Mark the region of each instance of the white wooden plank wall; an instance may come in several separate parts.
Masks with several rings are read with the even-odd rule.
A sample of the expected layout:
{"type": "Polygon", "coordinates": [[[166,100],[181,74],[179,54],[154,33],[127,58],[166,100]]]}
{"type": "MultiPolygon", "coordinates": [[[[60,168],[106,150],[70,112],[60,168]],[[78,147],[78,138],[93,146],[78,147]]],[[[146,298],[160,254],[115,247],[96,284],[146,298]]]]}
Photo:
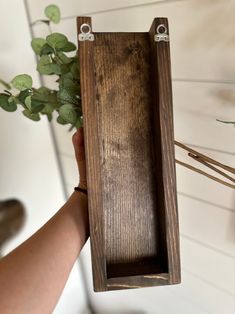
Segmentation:
{"type": "MultiPolygon", "coordinates": [[[[148,31],[154,16],[165,16],[169,18],[171,39],[174,102],[175,138],[225,163],[234,165],[235,152],[234,137],[234,127],[216,122],[217,118],[235,120],[235,21],[234,17],[235,7],[235,0],[171,0],[165,1],[123,0],[103,1],[71,0],[53,1],[61,7],[63,16],[62,22],[57,26],[53,27],[53,31],[61,31],[68,35],[72,40],[76,41],[76,15],[91,15],[93,19],[93,27],[95,31],[148,31]]],[[[86,272],[89,285],[89,293],[93,304],[98,313],[126,313],[171,314],[175,313],[196,314],[208,313],[215,314],[231,314],[235,312],[235,194],[232,190],[182,168],[177,165],[178,194],[181,238],[182,274],[182,284],[178,286],[151,288],[95,294],[92,290],[89,246],[84,250],[83,255],[86,261],[86,272]]],[[[65,127],[55,126],[60,157],[62,161],[68,192],[77,184],[77,171],[71,144],[71,136],[65,127]]],[[[51,1],[45,0],[36,3],[32,0],[27,0],[32,22],[41,17],[44,7],[51,1]]],[[[47,31],[44,25],[35,25],[32,29],[36,36],[46,35],[47,31]]],[[[182,160],[187,160],[181,151],[177,149],[177,157],[182,160]]]]}

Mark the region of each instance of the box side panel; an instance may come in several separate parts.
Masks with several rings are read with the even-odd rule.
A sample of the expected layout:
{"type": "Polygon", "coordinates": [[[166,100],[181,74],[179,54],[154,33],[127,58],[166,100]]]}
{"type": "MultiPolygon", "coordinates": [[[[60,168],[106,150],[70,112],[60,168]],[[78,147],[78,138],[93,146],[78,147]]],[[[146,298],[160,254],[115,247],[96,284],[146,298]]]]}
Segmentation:
{"type": "MultiPolygon", "coordinates": [[[[84,120],[84,137],[85,143],[86,165],[87,174],[89,218],[91,243],[92,262],[94,289],[96,291],[103,291],[107,289],[106,280],[106,270],[104,236],[103,202],[102,201],[101,174],[100,154],[99,147],[98,119],[96,103],[95,102],[95,90],[94,67],[94,42],[90,41],[78,41],[79,49],[80,76],[81,86],[82,107],[84,120]]],[[[87,17],[78,17],[77,21],[78,33],[80,33],[80,27],[84,24],[89,24],[91,27],[91,18],[87,17]]]]}
{"type": "Polygon", "coordinates": [[[161,161],[157,164],[155,170],[157,176],[159,173],[162,180],[158,186],[159,212],[162,221],[165,220],[165,226],[161,224],[160,236],[161,248],[161,256],[168,259],[170,283],[174,284],[180,282],[180,262],[179,239],[179,229],[176,190],[175,158],[174,143],[173,113],[172,96],[171,66],[170,55],[170,46],[169,41],[163,41],[155,42],[154,37],[160,25],[159,32],[166,32],[166,35],[169,35],[169,30],[167,18],[156,18],[153,23],[149,33],[149,37],[151,48],[151,55],[153,67],[152,70],[152,83],[158,86],[158,90],[154,90],[153,97],[153,107],[155,131],[155,138],[156,154],[159,154],[159,147],[161,161]],[[166,237],[167,242],[164,241],[166,237]]]}

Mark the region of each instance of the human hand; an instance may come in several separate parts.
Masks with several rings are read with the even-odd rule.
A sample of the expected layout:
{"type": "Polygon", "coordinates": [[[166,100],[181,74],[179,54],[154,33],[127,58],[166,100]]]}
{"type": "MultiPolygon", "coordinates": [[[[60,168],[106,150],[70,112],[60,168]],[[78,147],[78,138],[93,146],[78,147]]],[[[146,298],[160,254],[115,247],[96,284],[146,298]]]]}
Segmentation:
{"type": "Polygon", "coordinates": [[[83,128],[79,128],[73,136],[72,139],[73,144],[77,163],[80,177],[79,187],[80,187],[83,189],[87,189],[86,170],[85,152],[84,147],[84,139],[83,128]]]}

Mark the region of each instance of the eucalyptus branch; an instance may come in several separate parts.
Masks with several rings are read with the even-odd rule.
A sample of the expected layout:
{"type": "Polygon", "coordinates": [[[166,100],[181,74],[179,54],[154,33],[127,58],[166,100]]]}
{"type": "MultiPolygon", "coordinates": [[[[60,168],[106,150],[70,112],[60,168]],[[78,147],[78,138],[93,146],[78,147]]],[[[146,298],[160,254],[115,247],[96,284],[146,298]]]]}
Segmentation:
{"type": "Polygon", "coordinates": [[[55,112],[57,116],[57,122],[61,124],[71,124],[72,127],[80,127],[82,124],[82,117],[78,60],[76,54],[77,47],[64,35],[60,33],[53,33],[51,29],[51,23],[59,24],[60,20],[60,9],[55,5],[50,5],[46,7],[44,12],[47,19],[39,19],[32,24],[44,23],[48,26],[49,34],[46,38],[34,38],[31,42],[32,49],[38,57],[37,70],[41,75],[57,75],[56,81],[58,84],[58,90],[53,90],[44,86],[37,89],[33,87],[33,81],[30,75],[24,74],[17,75],[9,84],[2,80],[0,82],[6,89],[0,96],[0,107],[9,112],[14,112],[20,105],[23,109],[22,113],[28,118],[34,121],[39,121],[42,115],[46,115],[50,122],[55,112]],[[13,95],[10,91],[12,87],[19,91],[13,95]],[[73,57],[67,55],[67,52],[75,52],[73,57]]]}

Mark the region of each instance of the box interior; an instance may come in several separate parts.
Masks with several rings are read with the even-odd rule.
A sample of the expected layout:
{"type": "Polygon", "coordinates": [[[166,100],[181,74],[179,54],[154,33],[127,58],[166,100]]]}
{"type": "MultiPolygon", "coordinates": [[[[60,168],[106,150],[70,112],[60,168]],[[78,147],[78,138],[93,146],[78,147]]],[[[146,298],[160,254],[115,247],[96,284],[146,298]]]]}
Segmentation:
{"type": "Polygon", "coordinates": [[[105,251],[107,278],[152,274],[168,273],[168,269],[164,201],[162,185],[161,152],[161,147],[155,139],[158,133],[158,126],[157,119],[153,119],[154,111],[157,115],[157,104],[153,102],[153,90],[157,85],[152,84],[153,76],[151,69],[153,67],[148,33],[96,33],[94,45],[94,63],[96,92],[95,96],[96,108],[98,112],[99,143],[102,184],[103,212],[105,241],[105,251]]]}

